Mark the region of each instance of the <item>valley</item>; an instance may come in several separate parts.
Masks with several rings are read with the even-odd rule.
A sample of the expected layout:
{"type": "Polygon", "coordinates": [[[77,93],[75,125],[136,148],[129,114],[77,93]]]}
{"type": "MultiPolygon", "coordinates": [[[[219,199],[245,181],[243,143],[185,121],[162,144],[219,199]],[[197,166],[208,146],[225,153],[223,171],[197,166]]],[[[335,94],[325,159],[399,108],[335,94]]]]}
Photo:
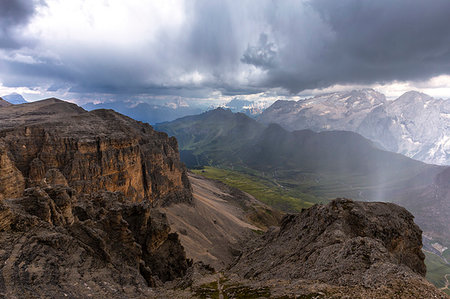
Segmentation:
{"type": "MultiPolygon", "coordinates": [[[[450,240],[448,222],[450,215],[448,179],[448,171],[445,167],[425,164],[394,153],[381,150],[370,141],[350,132],[334,131],[318,133],[306,130],[289,132],[276,125],[265,126],[241,114],[219,109],[195,116],[182,118],[173,122],[161,124],[156,127],[179,139],[181,159],[196,173],[222,182],[245,191],[274,208],[287,212],[295,212],[319,203],[326,203],[337,197],[343,197],[366,201],[385,201],[399,203],[413,212],[420,227],[435,240],[450,240]]],[[[438,263],[427,253],[427,263],[430,267],[429,280],[440,286],[445,275],[450,269],[447,264],[438,263]]]]}
{"type": "Polygon", "coordinates": [[[219,0],[122,1],[116,0],[0,0],[0,299],[97,298],[122,299],[450,299],[450,0],[345,0],[251,0],[241,1],[219,0]]]}
{"type": "MultiPolygon", "coordinates": [[[[447,297],[423,278],[426,272],[420,230],[407,210],[397,205],[377,202],[366,203],[338,197],[351,197],[368,200],[375,199],[377,189],[392,195],[410,186],[427,189],[446,195],[446,173],[441,167],[429,165],[377,149],[370,141],[350,132],[315,133],[309,130],[289,132],[276,125],[265,126],[246,116],[221,109],[175,121],[176,139],[149,126],[110,110],[86,111],[78,106],[56,99],[47,99],[39,102],[3,106],[0,111],[0,191],[1,261],[0,292],[8,297],[24,294],[42,298],[50,296],[88,297],[99,295],[114,298],[129,296],[139,298],[202,298],[219,295],[224,297],[253,296],[294,298],[298,295],[323,298],[351,294],[355,299],[370,296],[389,299],[394,294],[447,297]],[[421,176],[425,173],[439,173],[432,186],[421,176]],[[373,169],[386,172],[385,176],[373,175],[373,169]],[[388,288],[380,290],[387,280],[391,282],[388,288]],[[189,171],[181,161],[185,161],[192,167],[189,171]]],[[[432,262],[427,277],[441,288],[446,287],[440,276],[446,269],[429,257],[432,262]]],[[[437,231],[431,231],[432,241],[441,236],[437,231]]],[[[171,128],[171,122],[156,127],[171,128]]],[[[442,247],[429,243],[432,248],[442,247]]]]}

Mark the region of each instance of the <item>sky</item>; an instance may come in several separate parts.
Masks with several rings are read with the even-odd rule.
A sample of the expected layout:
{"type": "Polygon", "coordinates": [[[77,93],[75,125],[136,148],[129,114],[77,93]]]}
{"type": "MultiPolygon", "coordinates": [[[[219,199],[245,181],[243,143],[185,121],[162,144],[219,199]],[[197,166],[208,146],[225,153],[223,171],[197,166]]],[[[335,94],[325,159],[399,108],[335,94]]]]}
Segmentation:
{"type": "Polygon", "coordinates": [[[234,98],[275,100],[279,98],[296,99],[327,92],[361,88],[374,88],[392,99],[409,90],[418,90],[439,98],[450,98],[450,0],[281,0],[277,1],[165,0],[0,0],[0,96],[17,91],[30,101],[53,96],[77,102],[150,98],[154,100],[176,99],[214,101],[234,98]]]}

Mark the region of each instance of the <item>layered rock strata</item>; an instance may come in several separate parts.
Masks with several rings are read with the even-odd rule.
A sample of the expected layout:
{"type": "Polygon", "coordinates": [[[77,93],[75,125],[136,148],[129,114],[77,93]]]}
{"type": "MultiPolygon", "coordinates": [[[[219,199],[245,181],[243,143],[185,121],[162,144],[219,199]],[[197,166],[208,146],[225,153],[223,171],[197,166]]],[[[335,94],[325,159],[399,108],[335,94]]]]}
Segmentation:
{"type": "Polygon", "coordinates": [[[87,112],[75,105],[54,99],[3,108],[0,112],[0,157],[0,180],[5,182],[4,186],[17,185],[4,190],[0,187],[0,195],[4,198],[13,197],[28,187],[63,184],[69,186],[79,193],[88,193],[104,190],[121,192],[134,201],[148,200],[154,203],[163,205],[172,202],[189,202],[191,198],[190,186],[185,169],[179,159],[177,140],[169,137],[164,133],[157,132],[149,125],[135,121],[111,110],[100,110],[87,112]],[[14,127],[10,117],[14,116],[18,119],[14,127]],[[10,180],[15,180],[18,184],[10,184],[10,180]]]}

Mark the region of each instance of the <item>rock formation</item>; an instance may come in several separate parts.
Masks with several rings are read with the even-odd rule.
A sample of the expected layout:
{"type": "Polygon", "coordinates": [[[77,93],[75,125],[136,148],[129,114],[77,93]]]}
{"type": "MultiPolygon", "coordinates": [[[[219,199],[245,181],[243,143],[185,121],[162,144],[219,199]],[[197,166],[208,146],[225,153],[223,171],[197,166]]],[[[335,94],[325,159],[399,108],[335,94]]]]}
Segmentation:
{"type": "Polygon", "coordinates": [[[184,166],[179,160],[176,140],[154,130],[151,126],[133,120],[110,110],[88,112],[77,106],[54,98],[38,102],[4,107],[0,111],[0,274],[0,295],[9,298],[86,298],[91,296],[108,298],[139,297],[148,297],[149,288],[184,275],[188,267],[188,261],[177,234],[171,232],[165,215],[159,212],[153,206],[166,206],[176,202],[190,203],[192,199],[191,189],[184,166]]]}
{"type": "Polygon", "coordinates": [[[230,298],[282,296],[295,298],[298,294],[317,298],[350,296],[354,298],[391,298],[397,296],[421,298],[446,298],[422,278],[426,271],[421,246],[421,230],[414,224],[412,215],[403,208],[388,203],[362,203],[341,199],[324,206],[317,205],[296,215],[283,216],[280,228],[272,228],[259,238],[254,238],[260,230],[277,222],[279,214],[239,191],[193,177],[197,193],[194,201],[186,170],[179,159],[177,141],[149,126],[109,110],[86,111],[75,105],[54,99],[39,102],[2,107],[0,117],[0,298],[201,298],[225,295],[230,298]],[[223,277],[201,262],[212,260],[215,267],[225,267],[239,254],[244,242],[247,246],[223,277]],[[182,242],[186,244],[188,253],[199,262],[192,267],[192,261],[186,255],[182,242]]]}
{"type": "Polygon", "coordinates": [[[0,112],[0,137],[1,141],[0,148],[1,162],[0,181],[16,180],[25,183],[14,186],[14,190],[0,190],[0,194],[5,198],[21,192],[26,187],[66,184],[80,193],[88,193],[102,190],[119,191],[135,201],[149,200],[157,204],[163,204],[175,201],[191,201],[190,187],[185,168],[179,160],[177,141],[173,138],[168,138],[166,134],[154,131],[151,126],[133,120],[110,110],[99,110],[88,112],[75,105],[54,99],[50,99],[39,102],[13,106],[4,108],[0,112]]]}
{"type": "Polygon", "coordinates": [[[160,283],[181,276],[186,272],[188,265],[183,249],[178,240],[178,235],[169,233],[170,228],[164,215],[151,208],[149,202],[132,203],[120,193],[104,192],[80,196],[71,188],[62,186],[44,188],[36,187],[26,189],[23,197],[0,201],[0,273],[0,295],[9,298],[86,298],[90,296],[107,298],[148,296],[148,286],[155,286],[160,283]]]}
{"type": "Polygon", "coordinates": [[[331,288],[354,290],[360,288],[364,289],[368,297],[375,298],[394,298],[395,293],[400,298],[446,298],[444,294],[433,288],[423,277],[426,271],[422,250],[421,231],[414,223],[412,215],[405,209],[391,203],[368,203],[356,202],[346,199],[337,199],[326,205],[317,205],[298,214],[285,216],[279,228],[268,232],[259,239],[254,241],[229,271],[238,274],[241,278],[259,281],[282,280],[286,281],[307,280],[306,285],[316,281],[325,284],[321,290],[325,292],[332,292],[331,288]]]}

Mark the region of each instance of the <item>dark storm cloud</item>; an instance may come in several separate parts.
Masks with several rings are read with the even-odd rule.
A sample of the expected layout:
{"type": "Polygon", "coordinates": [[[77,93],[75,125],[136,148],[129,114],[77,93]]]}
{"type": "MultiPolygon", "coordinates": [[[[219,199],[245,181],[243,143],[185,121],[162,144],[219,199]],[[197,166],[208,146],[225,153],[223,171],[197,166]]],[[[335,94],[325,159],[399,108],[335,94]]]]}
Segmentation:
{"type": "Polygon", "coordinates": [[[0,48],[15,48],[20,47],[22,43],[26,43],[27,41],[21,39],[20,32],[17,31],[20,27],[27,24],[35,12],[36,5],[42,5],[44,1],[26,0],[0,0],[0,48]]]}
{"type": "MultiPolygon", "coordinates": [[[[38,84],[46,80],[52,91],[62,87],[70,86],[72,92],[87,93],[167,94],[194,97],[207,96],[212,90],[218,90],[227,95],[256,93],[272,88],[282,88],[293,93],[306,89],[326,87],[335,84],[365,84],[389,82],[393,80],[426,80],[432,76],[450,73],[450,0],[375,0],[245,1],[200,1],[187,1],[185,22],[176,33],[164,27],[157,37],[157,42],[144,47],[143,51],[137,52],[131,47],[127,50],[106,47],[94,39],[91,46],[84,48],[75,43],[65,46],[54,39],[56,55],[48,57],[40,57],[42,53],[54,51],[52,45],[45,45],[28,54],[32,56],[37,63],[18,62],[12,49],[8,54],[15,59],[0,61],[0,67],[8,73],[2,78],[3,85],[38,84]],[[194,80],[197,72],[202,79],[194,80]]],[[[0,0],[0,47],[18,47],[22,41],[17,29],[26,24],[34,13],[34,6],[41,2],[21,0],[0,0]]]]}
{"type": "Polygon", "coordinates": [[[361,83],[388,82],[394,80],[423,80],[435,75],[450,74],[450,1],[444,0],[423,1],[419,0],[338,0],[313,0],[308,2],[310,10],[318,13],[319,18],[327,28],[322,28],[311,25],[310,29],[322,43],[310,46],[309,54],[299,53],[309,41],[297,36],[289,29],[309,25],[297,19],[286,20],[289,26],[275,26],[275,34],[289,38],[280,54],[283,60],[276,70],[271,71],[266,84],[272,86],[283,86],[294,92],[307,88],[325,87],[337,83],[361,83]],[[303,55],[308,59],[291,67],[293,62],[303,55]]]}

